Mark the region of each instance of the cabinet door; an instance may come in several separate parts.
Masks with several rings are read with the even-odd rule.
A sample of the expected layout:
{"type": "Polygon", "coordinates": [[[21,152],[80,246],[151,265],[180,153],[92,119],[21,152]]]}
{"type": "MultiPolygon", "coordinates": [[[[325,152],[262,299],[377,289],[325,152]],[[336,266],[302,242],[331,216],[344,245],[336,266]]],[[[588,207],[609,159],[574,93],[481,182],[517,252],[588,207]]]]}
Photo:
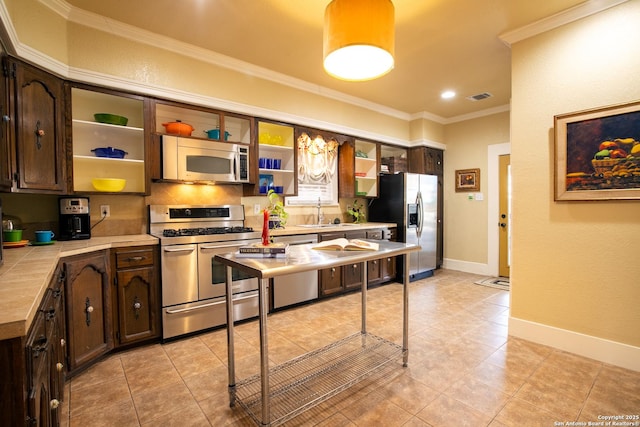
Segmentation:
{"type": "Polygon", "coordinates": [[[29,425],[40,426],[51,426],[50,397],[50,369],[49,371],[50,343],[46,332],[45,321],[45,313],[39,310],[35,318],[26,342],[27,374],[28,398],[27,409],[28,407],[28,421],[29,425]]]}
{"type": "Polygon", "coordinates": [[[396,257],[385,257],[380,260],[380,275],[381,281],[388,281],[394,279],[396,275],[396,257]]]}
{"type": "Polygon", "coordinates": [[[374,284],[380,282],[381,278],[381,266],[383,259],[374,259],[376,260],[371,260],[367,262],[367,284],[374,284]]]}
{"type": "Polygon", "coordinates": [[[323,270],[319,270],[319,278],[320,296],[327,296],[337,294],[342,292],[343,290],[342,284],[341,269],[340,267],[331,267],[323,270]]]}
{"type": "Polygon", "coordinates": [[[72,372],[109,351],[113,346],[112,331],[109,313],[111,313],[108,286],[109,282],[105,252],[88,256],[80,256],[71,258],[64,261],[66,276],[66,284],[65,289],[67,310],[69,365],[69,370],[72,372]]]}
{"type": "Polygon", "coordinates": [[[355,289],[360,289],[363,281],[363,275],[364,263],[353,263],[342,267],[343,273],[343,283],[345,291],[355,289]]]}
{"type": "Polygon", "coordinates": [[[118,330],[117,334],[118,344],[126,344],[137,341],[158,336],[157,317],[157,312],[155,308],[158,303],[156,290],[157,282],[154,267],[141,267],[141,268],[118,271],[116,275],[116,283],[118,295],[118,330]]]}
{"type": "MultiPolygon", "coordinates": [[[[0,190],[5,191],[10,191],[12,186],[13,180],[12,176],[13,172],[13,165],[15,162],[14,144],[12,138],[11,125],[10,118],[12,115],[9,110],[9,79],[4,77],[0,83],[0,174],[0,190]]],[[[6,73],[6,65],[5,70],[6,73]]]]}
{"type": "Polygon", "coordinates": [[[39,69],[13,60],[9,60],[9,75],[11,80],[10,109],[15,128],[17,187],[16,191],[25,190],[32,191],[65,193],[67,189],[66,174],[66,164],[64,144],[64,93],[62,80],[39,69]]]}
{"type": "Polygon", "coordinates": [[[66,368],[65,362],[66,354],[66,338],[64,320],[64,295],[62,285],[51,289],[51,305],[45,309],[47,326],[47,332],[50,336],[51,356],[50,365],[51,379],[50,386],[51,398],[61,402],[64,397],[64,388],[66,368]]]}

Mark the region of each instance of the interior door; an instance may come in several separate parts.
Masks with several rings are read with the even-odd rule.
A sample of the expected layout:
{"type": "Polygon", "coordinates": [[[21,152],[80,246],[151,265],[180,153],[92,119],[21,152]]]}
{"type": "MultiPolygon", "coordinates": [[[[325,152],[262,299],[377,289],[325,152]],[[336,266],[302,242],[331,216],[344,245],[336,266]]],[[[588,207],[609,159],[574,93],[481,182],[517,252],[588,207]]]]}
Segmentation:
{"type": "Polygon", "coordinates": [[[504,277],[510,277],[510,263],[511,241],[510,225],[511,211],[511,189],[510,166],[510,155],[501,155],[499,158],[499,224],[500,231],[499,236],[499,276],[504,277]]]}

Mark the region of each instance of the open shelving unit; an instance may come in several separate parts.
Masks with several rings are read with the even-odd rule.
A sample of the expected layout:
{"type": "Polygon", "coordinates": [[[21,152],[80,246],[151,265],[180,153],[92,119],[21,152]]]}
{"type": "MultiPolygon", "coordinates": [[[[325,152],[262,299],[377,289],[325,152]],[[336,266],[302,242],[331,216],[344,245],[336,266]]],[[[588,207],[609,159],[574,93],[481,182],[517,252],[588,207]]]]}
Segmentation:
{"type": "Polygon", "coordinates": [[[377,197],[378,193],[378,161],[377,144],[356,139],[355,144],[356,153],[355,158],[355,197],[377,197]]]}
{"type": "Polygon", "coordinates": [[[294,195],[296,191],[295,184],[296,175],[295,170],[296,166],[295,157],[296,154],[294,136],[294,127],[260,121],[258,125],[258,158],[281,159],[281,169],[265,168],[258,168],[259,180],[257,187],[258,194],[265,194],[269,188],[268,183],[272,182],[274,190],[278,187],[282,187],[282,195],[294,195]]]}
{"type": "Polygon", "coordinates": [[[144,105],[142,100],[82,89],[75,87],[71,89],[72,101],[73,163],[73,176],[74,192],[95,192],[92,182],[92,178],[119,178],[127,180],[123,193],[142,193],[146,192],[145,165],[145,144],[143,115],[144,105]],[[128,122],[126,126],[115,125],[96,122],[93,115],[97,113],[108,113],[128,117],[128,122]],[[111,147],[123,150],[127,153],[123,159],[98,157],[91,150],[101,147],[111,147]]]}

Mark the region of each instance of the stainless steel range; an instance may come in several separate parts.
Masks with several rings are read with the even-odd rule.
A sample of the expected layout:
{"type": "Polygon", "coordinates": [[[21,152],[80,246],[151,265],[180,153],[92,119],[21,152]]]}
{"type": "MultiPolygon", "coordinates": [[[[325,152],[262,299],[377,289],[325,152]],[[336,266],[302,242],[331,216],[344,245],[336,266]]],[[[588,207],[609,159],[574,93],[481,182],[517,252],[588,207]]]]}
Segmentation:
{"type": "MultiPolygon", "coordinates": [[[[214,260],[215,254],[233,252],[240,246],[260,241],[261,233],[244,226],[244,207],[240,205],[213,206],[209,205],[149,205],[149,233],[160,239],[161,255],[163,340],[169,338],[226,324],[225,267],[214,260]]],[[[232,269],[233,285],[234,319],[241,320],[258,316],[258,279],[232,269]]]]}

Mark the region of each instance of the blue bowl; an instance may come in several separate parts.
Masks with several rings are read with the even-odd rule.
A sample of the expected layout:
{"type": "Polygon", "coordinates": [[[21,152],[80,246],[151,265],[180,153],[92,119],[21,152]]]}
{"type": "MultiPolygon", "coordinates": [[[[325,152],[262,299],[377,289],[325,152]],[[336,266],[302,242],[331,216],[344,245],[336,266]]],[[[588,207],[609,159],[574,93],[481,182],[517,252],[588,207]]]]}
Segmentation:
{"type": "Polygon", "coordinates": [[[90,150],[98,157],[117,158],[124,158],[128,153],[123,150],[110,147],[103,147],[90,150]]]}

